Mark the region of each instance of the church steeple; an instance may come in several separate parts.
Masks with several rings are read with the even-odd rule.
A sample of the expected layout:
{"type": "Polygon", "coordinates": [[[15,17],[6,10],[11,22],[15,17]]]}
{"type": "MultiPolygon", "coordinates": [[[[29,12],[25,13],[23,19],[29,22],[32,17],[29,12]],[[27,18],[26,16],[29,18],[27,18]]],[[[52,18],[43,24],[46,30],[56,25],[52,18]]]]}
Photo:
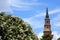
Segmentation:
{"type": "Polygon", "coordinates": [[[45,19],[44,30],[44,34],[51,34],[51,28],[50,21],[48,13],[48,8],[46,8],[46,15],[45,19]]]}

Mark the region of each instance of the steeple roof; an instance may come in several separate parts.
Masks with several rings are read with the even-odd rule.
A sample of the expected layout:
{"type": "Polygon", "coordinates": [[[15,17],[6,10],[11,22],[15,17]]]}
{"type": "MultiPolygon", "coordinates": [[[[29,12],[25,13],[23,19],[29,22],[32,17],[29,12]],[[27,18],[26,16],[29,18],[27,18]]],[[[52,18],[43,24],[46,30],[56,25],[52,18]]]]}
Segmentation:
{"type": "Polygon", "coordinates": [[[48,12],[48,8],[46,8],[46,18],[49,18],[48,12]]]}

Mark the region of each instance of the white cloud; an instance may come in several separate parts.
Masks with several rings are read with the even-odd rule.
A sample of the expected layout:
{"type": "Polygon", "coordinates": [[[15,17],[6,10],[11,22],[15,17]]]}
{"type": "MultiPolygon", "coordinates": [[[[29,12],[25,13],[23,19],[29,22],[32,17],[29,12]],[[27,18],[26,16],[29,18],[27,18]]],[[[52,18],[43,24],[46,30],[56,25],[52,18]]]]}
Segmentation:
{"type": "Polygon", "coordinates": [[[39,40],[42,38],[43,34],[43,32],[41,32],[37,35],[39,40]]]}
{"type": "Polygon", "coordinates": [[[52,24],[57,27],[60,27],[60,14],[56,14],[58,15],[55,15],[55,17],[52,17],[54,18],[50,21],[54,23],[52,24]]]}
{"type": "Polygon", "coordinates": [[[60,22],[56,22],[56,24],[54,21],[54,26],[59,27],[60,27],[60,22]]]}
{"type": "Polygon", "coordinates": [[[42,28],[44,25],[44,20],[40,19],[39,21],[38,18],[28,19],[30,18],[25,19],[23,18],[25,22],[28,22],[31,26],[34,30],[35,29],[42,28]]]}
{"type": "Polygon", "coordinates": [[[11,9],[9,4],[8,4],[7,0],[0,0],[0,12],[7,12],[12,13],[12,9],[11,9]]]}
{"type": "Polygon", "coordinates": [[[54,31],[53,34],[53,40],[58,40],[56,39],[60,38],[60,34],[56,31],[54,31]]]}
{"type": "Polygon", "coordinates": [[[39,3],[35,0],[31,1],[33,0],[16,0],[18,1],[13,0],[9,0],[8,3],[12,6],[17,8],[15,9],[22,10],[29,10],[34,8],[34,6],[37,6],[42,5],[46,6],[45,3],[39,3]]]}
{"type": "Polygon", "coordinates": [[[28,10],[30,10],[34,8],[36,6],[37,6],[41,5],[42,7],[42,5],[45,6],[46,6],[45,3],[38,3],[37,0],[32,0],[34,1],[30,0],[0,0],[0,11],[9,11],[7,12],[11,11],[10,12],[12,11],[11,5],[12,6],[16,9],[14,10],[25,10],[23,11],[28,10]]]}
{"type": "MultiPolygon", "coordinates": [[[[59,8],[49,11],[49,15],[56,14],[60,12],[60,8],[59,8]]],[[[42,12],[44,13],[40,13],[36,15],[34,16],[37,17],[45,16],[46,12],[42,12]]]]}

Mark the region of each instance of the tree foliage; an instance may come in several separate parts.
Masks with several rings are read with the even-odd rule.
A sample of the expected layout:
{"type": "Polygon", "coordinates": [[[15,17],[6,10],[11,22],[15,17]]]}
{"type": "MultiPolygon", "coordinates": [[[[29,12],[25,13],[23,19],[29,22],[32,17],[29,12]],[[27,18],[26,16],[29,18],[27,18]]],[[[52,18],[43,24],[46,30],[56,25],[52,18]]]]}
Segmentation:
{"type": "Polygon", "coordinates": [[[36,36],[32,30],[31,26],[25,22],[20,18],[12,16],[13,15],[7,15],[3,12],[1,12],[0,15],[0,40],[38,40],[37,36],[36,36]]]}
{"type": "Polygon", "coordinates": [[[54,35],[43,34],[45,35],[43,35],[41,40],[52,40],[53,36],[54,35]]]}
{"type": "Polygon", "coordinates": [[[59,40],[60,40],[60,38],[56,39],[59,40]]]}

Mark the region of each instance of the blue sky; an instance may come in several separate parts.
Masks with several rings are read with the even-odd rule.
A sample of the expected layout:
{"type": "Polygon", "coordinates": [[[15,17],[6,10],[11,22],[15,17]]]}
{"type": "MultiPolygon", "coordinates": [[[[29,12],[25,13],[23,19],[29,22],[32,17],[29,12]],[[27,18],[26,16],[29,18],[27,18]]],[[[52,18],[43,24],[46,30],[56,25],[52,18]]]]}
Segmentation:
{"type": "Polygon", "coordinates": [[[50,20],[51,22],[51,28],[52,32],[54,35],[54,36],[53,40],[55,40],[60,37],[60,7],[59,3],[60,5],[60,0],[0,0],[0,12],[3,12],[1,11],[6,12],[15,16],[17,16],[21,18],[26,22],[30,24],[32,28],[35,33],[36,35],[37,33],[37,35],[40,39],[42,35],[40,34],[43,34],[44,25],[44,21],[46,12],[46,7],[48,7],[50,20]]]}

